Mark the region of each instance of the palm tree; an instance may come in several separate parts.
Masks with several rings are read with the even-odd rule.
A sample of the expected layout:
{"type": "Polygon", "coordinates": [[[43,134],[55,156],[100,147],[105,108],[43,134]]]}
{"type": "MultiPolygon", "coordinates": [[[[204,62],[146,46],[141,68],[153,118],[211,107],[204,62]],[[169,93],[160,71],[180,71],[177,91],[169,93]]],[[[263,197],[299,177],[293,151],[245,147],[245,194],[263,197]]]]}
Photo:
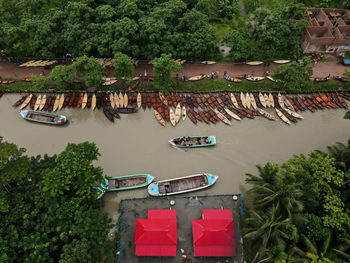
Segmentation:
{"type": "Polygon", "coordinates": [[[266,254],[266,248],[272,248],[277,246],[283,250],[286,246],[285,240],[295,239],[296,235],[295,226],[291,222],[291,218],[283,219],[281,215],[278,214],[279,204],[275,205],[273,204],[271,208],[266,211],[262,212],[251,211],[249,217],[244,220],[247,226],[244,230],[244,238],[249,239],[254,241],[257,240],[261,241],[261,245],[257,252],[253,262],[258,258],[266,254]]]}
{"type": "Polygon", "coordinates": [[[264,167],[257,165],[259,171],[259,175],[257,176],[250,174],[245,174],[249,177],[246,180],[247,183],[255,186],[247,192],[255,194],[255,205],[259,208],[263,209],[271,206],[271,204],[274,204],[281,208],[282,214],[292,218],[292,212],[299,212],[303,210],[303,204],[301,200],[303,193],[301,190],[302,183],[297,183],[285,174],[281,174],[279,166],[276,164],[267,163],[264,167]]]}

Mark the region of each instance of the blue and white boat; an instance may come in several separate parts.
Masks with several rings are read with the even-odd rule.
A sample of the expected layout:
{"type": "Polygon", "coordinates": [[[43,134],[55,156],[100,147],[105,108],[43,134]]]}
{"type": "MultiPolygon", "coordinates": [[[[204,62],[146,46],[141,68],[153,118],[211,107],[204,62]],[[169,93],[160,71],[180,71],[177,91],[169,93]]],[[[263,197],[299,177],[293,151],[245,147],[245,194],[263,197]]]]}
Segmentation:
{"type": "Polygon", "coordinates": [[[133,175],[116,176],[105,179],[103,183],[101,183],[101,188],[105,191],[113,191],[130,190],[147,186],[148,185],[153,181],[154,177],[149,174],[131,174],[133,175]]]}
{"type": "Polygon", "coordinates": [[[26,110],[22,110],[21,112],[20,110],[20,115],[25,119],[31,121],[47,124],[58,125],[62,125],[66,123],[67,122],[67,118],[65,116],[51,113],[39,111],[26,110]]]}
{"type": "Polygon", "coordinates": [[[148,193],[152,196],[158,196],[156,197],[171,195],[180,194],[199,190],[204,189],[210,187],[215,183],[218,178],[218,176],[207,173],[198,174],[182,177],[155,182],[148,186],[148,193]]]}

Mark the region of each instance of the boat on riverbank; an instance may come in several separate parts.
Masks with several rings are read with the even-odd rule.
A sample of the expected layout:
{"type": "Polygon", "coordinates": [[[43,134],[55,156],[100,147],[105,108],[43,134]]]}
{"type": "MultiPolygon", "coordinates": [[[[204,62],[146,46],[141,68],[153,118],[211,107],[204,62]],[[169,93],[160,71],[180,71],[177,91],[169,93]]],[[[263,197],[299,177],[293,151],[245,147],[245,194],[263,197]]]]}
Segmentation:
{"type": "Polygon", "coordinates": [[[199,190],[204,189],[210,187],[215,183],[218,178],[218,176],[213,175],[209,173],[204,173],[202,174],[198,174],[181,177],[172,179],[164,180],[150,184],[148,187],[148,193],[152,196],[158,196],[156,197],[171,195],[180,194],[199,190]]]}
{"type": "Polygon", "coordinates": [[[133,113],[137,112],[138,110],[137,108],[131,107],[128,107],[124,108],[116,108],[117,112],[120,113],[126,114],[133,113]]]}
{"type": "Polygon", "coordinates": [[[182,148],[190,148],[205,147],[212,146],[216,145],[216,137],[214,136],[189,136],[187,137],[177,137],[171,140],[169,140],[169,142],[172,146],[182,148]]]}
{"type": "Polygon", "coordinates": [[[22,110],[24,111],[20,111],[20,115],[25,119],[31,121],[47,124],[58,125],[62,125],[66,123],[67,122],[67,118],[65,116],[56,114],[38,111],[26,110],[22,110]]]}
{"type": "Polygon", "coordinates": [[[116,176],[108,178],[105,179],[103,183],[101,183],[101,188],[105,191],[113,191],[130,190],[147,186],[148,185],[154,180],[154,177],[149,174],[131,174],[133,175],[116,176]]]}

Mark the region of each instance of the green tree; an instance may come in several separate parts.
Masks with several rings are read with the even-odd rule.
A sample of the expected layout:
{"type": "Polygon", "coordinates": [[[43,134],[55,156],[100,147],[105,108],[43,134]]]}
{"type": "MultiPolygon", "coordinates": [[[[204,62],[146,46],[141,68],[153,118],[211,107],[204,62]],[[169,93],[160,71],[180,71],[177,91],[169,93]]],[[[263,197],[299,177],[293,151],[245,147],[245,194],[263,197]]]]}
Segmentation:
{"type": "Polygon", "coordinates": [[[18,182],[25,178],[30,167],[30,163],[28,157],[23,155],[26,149],[22,148],[18,148],[16,144],[5,142],[3,141],[3,137],[0,136],[0,183],[1,187],[0,194],[0,212],[6,212],[9,210],[9,206],[7,196],[12,190],[12,189],[18,182]]]}
{"type": "Polygon", "coordinates": [[[86,85],[89,87],[95,86],[101,84],[102,80],[102,78],[105,74],[105,71],[103,67],[92,57],[88,57],[84,55],[83,57],[79,57],[73,64],[73,67],[76,71],[76,75],[80,77],[84,77],[85,79],[86,85]]]}
{"type": "Polygon", "coordinates": [[[233,61],[245,61],[249,59],[252,55],[254,43],[251,39],[248,32],[245,28],[242,28],[235,30],[226,34],[224,38],[226,45],[230,47],[230,57],[231,57],[233,61]]]}
{"type": "Polygon", "coordinates": [[[304,62],[299,64],[295,62],[291,62],[291,63],[286,65],[282,65],[274,69],[273,78],[277,80],[278,85],[284,90],[289,91],[301,91],[305,88],[311,86],[311,83],[309,79],[313,73],[313,69],[307,65],[311,61],[308,59],[304,59],[304,62]]]}
{"type": "Polygon", "coordinates": [[[173,72],[177,72],[182,70],[182,66],[181,66],[172,59],[171,58],[171,54],[162,54],[160,58],[155,59],[154,66],[155,79],[154,84],[155,88],[159,90],[168,90],[172,87],[173,83],[172,79],[171,78],[171,73],[173,72]]]}
{"type": "Polygon", "coordinates": [[[59,65],[55,67],[54,67],[50,74],[50,79],[58,84],[58,85],[63,87],[66,88],[70,85],[68,84],[74,82],[73,67],[71,66],[67,66],[59,65]]]}
{"type": "Polygon", "coordinates": [[[133,64],[131,62],[131,58],[128,56],[120,52],[119,52],[114,55],[115,64],[114,62],[115,73],[115,77],[121,79],[119,78],[125,77],[125,80],[128,82],[132,81],[133,76],[134,68],[133,64]]]}

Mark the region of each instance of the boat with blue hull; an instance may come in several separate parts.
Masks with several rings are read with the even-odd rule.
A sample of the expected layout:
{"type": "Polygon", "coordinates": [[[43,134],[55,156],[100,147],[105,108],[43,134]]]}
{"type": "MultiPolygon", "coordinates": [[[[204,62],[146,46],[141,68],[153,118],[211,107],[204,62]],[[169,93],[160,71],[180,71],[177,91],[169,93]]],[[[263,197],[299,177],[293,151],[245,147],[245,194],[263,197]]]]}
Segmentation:
{"type": "Polygon", "coordinates": [[[204,173],[202,174],[198,174],[182,177],[155,182],[148,186],[148,192],[151,196],[155,196],[157,197],[171,195],[180,194],[199,190],[207,188],[212,186],[217,180],[218,176],[208,173],[204,173]]]}
{"type": "Polygon", "coordinates": [[[47,124],[56,125],[62,125],[66,123],[67,122],[67,118],[65,116],[51,113],[39,111],[26,110],[22,110],[21,112],[20,110],[20,115],[25,119],[31,121],[47,124]]]}
{"type": "Polygon", "coordinates": [[[130,190],[147,186],[148,185],[153,181],[154,177],[149,174],[134,174],[132,175],[116,176],[114,177],[106,178],[102,184],[101,185],[101,189],[105,191],[113,191],[130,190]]]}
{"type": "Polygon", "coordinates": [[[216,145],[216,137],[214,136],[190,136],[188,137],[177,137],[171,140],[169,140],[169,142],[172,146],[182,148],[190,148],[205,147],[212,146],[216,145]]]}

